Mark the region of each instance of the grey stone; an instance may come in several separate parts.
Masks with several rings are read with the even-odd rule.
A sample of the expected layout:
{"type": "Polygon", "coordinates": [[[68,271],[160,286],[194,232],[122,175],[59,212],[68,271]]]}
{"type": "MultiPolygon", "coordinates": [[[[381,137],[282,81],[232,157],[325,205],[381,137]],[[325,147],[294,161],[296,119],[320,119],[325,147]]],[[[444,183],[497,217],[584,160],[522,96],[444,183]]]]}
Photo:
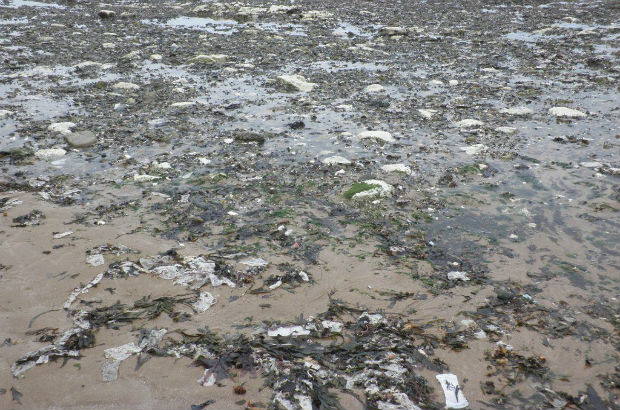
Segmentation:
{"type": "Polygon", "coordinates": [[[96,143],[97,139],[96,135],[91,131],[86,130],[82,131],[72,132],[71,134],[65,135],[65,139],[67,143],[71,146],[75,148],[81,148],[90,146],[96,143]]]}

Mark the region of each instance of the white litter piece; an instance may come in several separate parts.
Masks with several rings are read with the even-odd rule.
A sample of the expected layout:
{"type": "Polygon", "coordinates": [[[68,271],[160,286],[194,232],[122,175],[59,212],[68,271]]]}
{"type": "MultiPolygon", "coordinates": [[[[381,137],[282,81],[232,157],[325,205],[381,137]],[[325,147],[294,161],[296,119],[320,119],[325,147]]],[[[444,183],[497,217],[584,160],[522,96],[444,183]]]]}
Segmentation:
{"type": "Polygon", "coordinates": [[[104,355],[106,359],[116,360],[120,361],[124,360],[128,358],[135,353],[139,353],[142,349],[133,342],[132,342],[116,347],[115,347],[104,350],[104,355]]]}
{"type": "Polygon", "coordinates": [[[216,381],[216,377],[214,373],[209,369],[205,369],[203,374],[197,381],[197,383],[203,386],[207,387],[215,385],[216,381]]]}
{"type": "Polygon", "coordinates": [[[254,258],[256,259],[251,259],[239,262],[242,264],[252,267],[264,267],[268,265],[268,262],[261,258],[254,258]]]}
{"type": "Polygon", "coordinates": [[[211,294],[208,292],[201,292],[199,296],[199,300],[195,303],[193,305],[194,309],[195,309],[199,312],[204,312],[206,311],[217,302],[216,298],[211,294]]]}
{"type": "Polygon", "coordinates": [[[75,288],[73,292],[69,296],[63,307],[65,309],[69,309],[74,301],[76,300],[78,295],[88,293],[89,289],[96,285],[103,279],[104,273],[100,273],[90,282],[82,288],[75,288]]]}
{"type": "Polygon", "coordinates": [[[73,231],[65,231],[67,232],[58,233],[53,235],[53,238],[56,239],[60,239],[70,235],[73,234],[73,231]]]}
{"type": "Polygon", "coordinates": [[[282,285],[282,281],[280,280],[277,281],[277,282],[269,286],[270,291],[271,290],[274,290],[278,288],[282,285]]]}
{"type": "Polygon", "coordinates": [[[95,267],[98,266],[102,265],[105,263],[104,258],[102,254],[93,254],[95,255],[90,255],[86,257],[86,263],[91,265],[95,267]]]}
{"type": "Polygon", "coordinates": [[[302,271],[298,273],[298,274],[303,281],[308,282],[309,282],[309,278],[306,272],[302,271]]]}
{"type": "Polygon", "coordinates": [[[271,337],[281,336],[285,337],[292,336],[302,336],[309,335],[310,331],[301,326],[290,326],[288,327],[281,327],[274,330],[268,330],[268,336],[271,337]]]}
{"type": "Polygon", "coordinates": [[[0,211],[4,211],[21,204],[24,202],[20,200],[15,198],[12,198],[5,202],[4,206],[0,207],[0,211]]]}
{"type": "Polygon", "coordinates": [[[104,351],[104,355],[108,360],[105,361],[102,369],[102,373],[103,381],[112,381],[118,379],[118,373],[121,361],[125,360],[135,353],[139,353],[142,349],[133,342],[113,348],[107,349],[104,351]]]}
{"type": "Polygon", "coordinates": [[[463,393],[462,389],[459,384],[457,376],[453,374],[440,374],[435,376],[440,383],[444,393],[446,404],[446,408],[451,409],[459,409],[467,407],[469,404],[463,393]]]}
{"type": "Polygon", "coordinates": [[[323,320],[321,323],[323,327],[330,330],[331,332],[336,333],[342,333],[344,325],[340,322],[331,321],[327,320],[323,320]]]}
{"type": "Polygon", "coordinates": [[[470,279],[467,275],[467,273],[462,271],[452,271],[447,273],[447,276],[448,280],[458,280],[469,281],[470,279]]]}

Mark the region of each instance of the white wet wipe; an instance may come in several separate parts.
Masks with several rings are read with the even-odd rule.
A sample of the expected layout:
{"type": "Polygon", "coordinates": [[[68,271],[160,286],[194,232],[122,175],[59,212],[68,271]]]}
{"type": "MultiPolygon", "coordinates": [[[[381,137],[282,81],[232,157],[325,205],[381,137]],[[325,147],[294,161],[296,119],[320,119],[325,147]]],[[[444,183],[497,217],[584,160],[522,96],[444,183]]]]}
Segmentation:
{"type": "Polygon", "coordinates": [[[440,383],[444,393],[446,404],[446,408],[453,409],[459,409],[467,407],[469,404],[463,393],[462,389],[459,384],[457,376],[453,374],[440,374],[435,376],[440,383]]]}

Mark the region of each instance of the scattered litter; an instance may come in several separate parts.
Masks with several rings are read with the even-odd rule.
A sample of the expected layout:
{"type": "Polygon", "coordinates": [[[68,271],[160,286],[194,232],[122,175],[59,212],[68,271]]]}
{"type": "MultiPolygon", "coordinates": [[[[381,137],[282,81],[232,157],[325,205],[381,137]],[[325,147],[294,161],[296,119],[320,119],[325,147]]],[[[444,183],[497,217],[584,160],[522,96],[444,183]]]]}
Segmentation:
{"type": "Polygon", "coordinates": [[[468,281],[471,279],[467,276],[467,272],[457,271],[451,271],[447,273],[447,276],[448,280],[457,280],[468,281]]]}
{"type": "Polygon", "coordinates": [[[240,262],[240,263],[250,267],[264,267],[268,265],[268,262],[261,258],[254,258],[256,259],[251,259],[243,261],[240,262]]]}
{"type": "Polygon", "coordinates": [[[104,277],[104,273],[99,273],[93,280],[83,287],[79,287],[75,288],[73,292],[69,296],[66,302],[64,303],[63,308],[67,311],[80,294],[88,293],[89,289],[98,284],[104,277]]]}
{"type": "Polygon", "coordinates": [[[446,405],[446,408],[459,409],[467,407],[469,404],[464,395],[461,387],[458,382],[457,376],[453,374],[440,374],[435,376],[440,383],[444,393],[446,405]]]}
{"type": "Polygon", "coordinates": [[[199,312],[204,312],[206,311],[212,306],[216,303],[216,299],[213,295],[208,292],[201,292],[199,296],[199,300],[192,306],[199,312]]]}
{"type": "Polygon", "coordinates": [[[94,267],[100,266],[104,264],[105,263],[104,256],[101,254],[94,254],[92,255],[88,255],[86,258],[86,263],[89,264],[94,267]]]}
{"type": "Polygon", "coordinates": [[[54,234],[53,237],[55,239],[60,239],[68,236],[74,233],[72,232],[74,231],[65,231],[67,232],[58,233],[54,234]]]}
{"type": "Polygon", "coordinates": [[[301,326],[292,326],[288,327],[282,327],[272,330],[268,330],[268,337],[275,337],[280,336],[284,337],[295,336],[305,336],[310,334],[310,331],[301,326]]]}

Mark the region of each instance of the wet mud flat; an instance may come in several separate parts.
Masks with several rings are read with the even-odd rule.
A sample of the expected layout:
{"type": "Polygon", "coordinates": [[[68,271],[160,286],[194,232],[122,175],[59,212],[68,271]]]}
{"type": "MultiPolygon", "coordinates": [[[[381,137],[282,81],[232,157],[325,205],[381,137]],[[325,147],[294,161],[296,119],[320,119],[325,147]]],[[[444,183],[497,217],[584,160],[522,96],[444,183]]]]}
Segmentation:
{"type": "Polygon", "coordinates": [[[0,404],[0,408],[279,409],[437,409],[445,407],[483,409],[611,409],[620,408],[620,290],[620,6],[610,1],[441,2],[258,2],[111,2],[0,0],[0,404]]]}

